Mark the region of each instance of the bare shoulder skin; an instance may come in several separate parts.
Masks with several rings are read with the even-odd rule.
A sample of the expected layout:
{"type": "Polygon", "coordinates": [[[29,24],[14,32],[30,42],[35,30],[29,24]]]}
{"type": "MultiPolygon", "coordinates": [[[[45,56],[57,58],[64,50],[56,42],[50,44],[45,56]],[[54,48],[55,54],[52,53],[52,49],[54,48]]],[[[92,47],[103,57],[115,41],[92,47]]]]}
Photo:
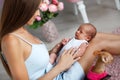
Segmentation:
{"type": "Polygon", "coordinates": [[[10,69],[13,76],[12,77],[16,80],[20,80],[23,76],[25,80],[28,80],[28,76],[26,68],[24,62],[24,54],[22,53],[24,53],[22,45],[20,41],[18,40],[20,39],[18,39],[12,35],[8,34],[9,35],[5,35],[2,40],[2,50],[4,54],[10,69]],[[16,76],[18,77],[15,77],[16,76]]]}

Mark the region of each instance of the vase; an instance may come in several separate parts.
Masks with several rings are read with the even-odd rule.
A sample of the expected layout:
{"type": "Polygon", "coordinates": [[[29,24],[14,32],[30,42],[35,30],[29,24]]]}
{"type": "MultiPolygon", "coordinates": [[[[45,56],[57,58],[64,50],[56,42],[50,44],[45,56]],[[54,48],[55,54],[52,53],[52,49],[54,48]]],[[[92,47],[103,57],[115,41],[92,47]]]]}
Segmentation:
{"type": "Polygon", "coordinates": [[[59,36],[58,31],[55,24],[53,23],[55,22],[53,22],[51,20],[47,21],[43,26],[40,26],[36,29],[31,28],[27,26],[24,27],[31,33],[40,39],[40,40],[48,42],[52,42],[58,38],[59,36]]]}
{"type": "Polygon", "coordinates": [[[44,24],[42,24],[44,25],[40,27],[40,32],[43,39],[47,42],[52,42],[57,39],[59,35],[58,32],[58,31],[55,24],[53,24],[55,23],[50,20],[48,21],[44,24]]]}

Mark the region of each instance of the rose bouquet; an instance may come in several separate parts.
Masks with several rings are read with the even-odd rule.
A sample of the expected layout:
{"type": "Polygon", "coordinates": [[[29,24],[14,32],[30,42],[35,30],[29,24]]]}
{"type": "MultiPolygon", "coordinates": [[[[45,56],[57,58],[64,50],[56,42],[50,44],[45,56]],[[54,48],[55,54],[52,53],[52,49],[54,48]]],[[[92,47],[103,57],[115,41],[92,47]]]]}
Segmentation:
{"type": "Polygon", "coordinates": [[[29,27],[33,28],[34,28],[34,29],[39,27],[40,26],[41,26],[49,20],[57,16],[59,11],[62,11],[64,9],[64,5],[63,2],[59,2],[58,0],[54,0],[48,1],[50,0],[45,0],[40,4],[39,8],[40,12],[40,16],[37,16],[35,22],[33,23],[34,24],[29,27]]]}

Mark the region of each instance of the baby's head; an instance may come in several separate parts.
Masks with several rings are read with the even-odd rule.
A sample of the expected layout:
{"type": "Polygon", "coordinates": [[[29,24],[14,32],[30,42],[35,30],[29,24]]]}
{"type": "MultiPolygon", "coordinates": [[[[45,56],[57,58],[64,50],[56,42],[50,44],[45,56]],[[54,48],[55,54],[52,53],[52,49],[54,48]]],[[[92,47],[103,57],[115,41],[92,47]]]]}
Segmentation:
{"type": "Polygon", "coordinates": [[[83,40],[89,41],[93,38],[95,37],[97,31],[94,25],[93,25],[89,23],[85,23],[81,25],[80,26],[76,32],[75,34],[75,38],[79,40],[81,39],[81,40],[85,39],[83,40]]]}

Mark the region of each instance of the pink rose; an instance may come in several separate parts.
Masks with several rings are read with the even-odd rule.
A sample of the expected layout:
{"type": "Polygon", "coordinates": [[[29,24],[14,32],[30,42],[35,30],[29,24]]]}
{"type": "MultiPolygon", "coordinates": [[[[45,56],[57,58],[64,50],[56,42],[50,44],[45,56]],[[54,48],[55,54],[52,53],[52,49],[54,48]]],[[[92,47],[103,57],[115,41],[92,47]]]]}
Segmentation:
{"type": "Polygon", "coordinates": [[[46,3],[46,4],[50,4],[50,2],[51,1],[47,0],[42,1],[46,3]]]}
{"type": "Polygon", "coordinates": [[[52,12],[57,12],[58,10],[56,5],[52,4],[50,4],[49,7],[49,11],[52,12]]]}
{"type": "Polygon", "coordinates": [[[45,11],[43,12],[47,11],[48,7],[49,6],[45,3],[41,3],[39,7],[41,11],[45,11]]]}
{"type": "Polygon", "coordinates": [[[41,19],[40,15],[39,17],[38,15],[36,18],[37,21],[40,21],[41,19]]]}
{"type": "Polygon", "coordinates": [[[52,0],[52,4],[58,5],[58,0],[52,0]]]}
{"type": "Polygon", "coordinates": [[[64,9],[64,5],[63,2],[59,2],[58,5],[58,10],[61,11],[64,9]]]}
{"type": "Polygon", "coordinates": [[[81,0],[66,0],[72,3],[75,3],[81,0]]]}

